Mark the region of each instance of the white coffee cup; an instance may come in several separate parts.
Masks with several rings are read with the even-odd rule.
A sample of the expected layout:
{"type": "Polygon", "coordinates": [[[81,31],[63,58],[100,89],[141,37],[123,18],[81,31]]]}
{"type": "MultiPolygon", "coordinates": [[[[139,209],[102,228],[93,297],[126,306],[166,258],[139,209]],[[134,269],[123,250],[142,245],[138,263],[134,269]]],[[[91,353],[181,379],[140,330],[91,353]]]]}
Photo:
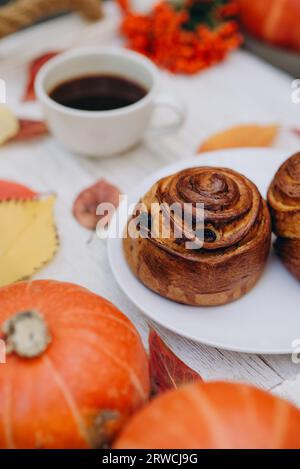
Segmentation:
{"type": "Polygon", "coordinates": [[[140,54],[120,48],[101,47],[91,48],[77,49],[63,53],[47,62],[40,70],[35,81],[35,88],[36,94],[42,106],[46,120],[50,130],[56,138],[72,151],[85,155],[96,157],[102,157],[120,153],[131,148],[142,139],[146,130],[151,128],[151,118],[154,110],[158,105],[170,108],[176,116],[170,124],[155,127],[154,133],[168,132],[176,130],[183,124],[185,116],[184,108],[176,99],[166,95],[158,96],[158,70],[152,62],[140,54]],[[68,80],[95,74],[107,74],[116,75],[133,81],[141,85],[147,90],[147,94],[140,100],[123,108],[101,111],[91,111],[74,109],[60,104],[53,100],[49,95],[56,86],[68,80]]]}

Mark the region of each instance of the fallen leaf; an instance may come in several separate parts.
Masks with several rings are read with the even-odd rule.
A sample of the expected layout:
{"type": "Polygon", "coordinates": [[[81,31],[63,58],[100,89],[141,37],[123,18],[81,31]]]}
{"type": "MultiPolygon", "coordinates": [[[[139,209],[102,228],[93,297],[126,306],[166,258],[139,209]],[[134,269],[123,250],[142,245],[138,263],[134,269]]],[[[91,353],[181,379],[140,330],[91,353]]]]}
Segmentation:
{"type": "Polygon", "coordinates": [[[8,106],[1,104],[0,107],[0,145],[4,144],[6,142],[12,138],[18,133],[19,129],[19,124],[18,120],[11,110],[10,110],[8,106]]]}
{"type": "Polygon", "coordinates": [[[44,199],[22,200],[13,200],[0,202],[0,287],[31,276],[37,270],[52,259],[58,247],[58,241],[53,214],[53,209],[55,201],[55,197],[51,196],[44,199]]]}
{"type": "Polygon", "coordinates": [[[300,137],[300,128],[293,128],[292,127],[291,132],[298,137],[300,137]]]}
{"type": "Polygon", "coordinates": [[[116,209],[118,206],[120,193],[119,189],[104,179],[101,179],[93,185],[82,191],[77,197],[73,206],[73,214],[79,223],[84,227],[90,229],[95,229],[99,220],[101,219],[101,216],[96,214],[97,208],[101,203],[111,203],[116,209]]]}
{"type": "Polygon", "coordinates": [[[4,180],[0,180],[0,202],[6,200],[15,199],[15,200],[19,199],[23,200],[32,199],[37,196],[37,193],[25,186],[15,182],[4,180]]]}
{"type": "Polygon", "coordinates": [[[28,101],[35,100],[36,98],[34,88],[34,84],[36,76],[38,72],[42,66],[43,65],[52,58],[59,54],[61,52],[55,51],[51,51],[47,53],[45,53],[35,59],[29,64],[28,73],[28,80],[27,80],[25,92],[23,97],[23,101],[28,101]]]}
{"type": "Polygon", "coordinates": [[[175,388],[187,383],[197,381],[202,379],[198,373],[189,367],[172,352],[155,331],[151,328],[149,336],[150,371],[151,381],[153,393],[156,394],[175,388]]]}
{"type": "Polygon", "coordinates": [[[275,125],[262,126],[258,125],[242,125],[233,127],[220,132],[213,135],[201,144],[197,151],[198,153],[229,148],[250,147],[264,147],[272,145],[278,133],[279,126],[275,125]]]}
{"type": "Polygon", "coordinates": [[[17,133],[13,137],[10,141],[18,142],[31,139],[40,137],[48,134],[49,130],[44,121],[33,120],[25,119],[19,119],[19,129],[17,133]]]}

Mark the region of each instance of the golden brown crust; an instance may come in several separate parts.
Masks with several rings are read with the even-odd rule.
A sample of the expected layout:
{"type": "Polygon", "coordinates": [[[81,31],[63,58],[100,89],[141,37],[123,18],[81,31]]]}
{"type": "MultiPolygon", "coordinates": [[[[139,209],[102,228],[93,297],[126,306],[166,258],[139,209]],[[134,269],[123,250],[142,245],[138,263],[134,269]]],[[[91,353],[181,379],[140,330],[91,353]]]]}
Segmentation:
{"type": "Polygon", "coordinates": [[[270,185],[268,192],[268,202],[271,214],[273,231],[278,237],[274,246],[276,252],[290,272],[300,281],[300,152],[298,152],[283,163],[275,175],[270,185]]]}
{"type": "Polygon", "coordinates": [[[274,243],[274,247],[276,252],[286,267],[299,281],[300,279],[300,239],[294,238],[284,238],[278,237],[274,243]]]}
{"type": "Polygon", "coordinates": [[[300,238],[300,152],[291,157],[283,163],[277,172],[268,190],[268,202],[271,212],[273,228],[274,233],[278,236],[291,238],[294,237],[300,238]]]}
{"type": "Polygon", "coordinates": [[[192,237],[188,226],[183,225],[183,239],[178,239],[171,230],[171,238],[160,237],[159,225],[168,217],[173,228],[182,224],[182,214],[160,212],[151,219],[152,236],[135,238],[129,236],[124,239],[124,250],[127,261],[133,272],[146,286],[163,296],[175,301],[191,305],[216,305],[228,303],[239,298],[253,287],[263,271],[269,252],[271,232],[270,216],[267,207],[255,185],[245,177],[238,173],[226,168],[199,167],[188,169],[162,179],[154,185],[141,201],[144,205],[143,209],[148,216],[153,202],[172,204],[190,203],[189,209],[196,221],[198,214],[196,203],[203,203],[205,208],[204,215],[204,243],[201,249],[187,249],[186,241],[192,239],[196,244],[199,240],[192,237]]]}

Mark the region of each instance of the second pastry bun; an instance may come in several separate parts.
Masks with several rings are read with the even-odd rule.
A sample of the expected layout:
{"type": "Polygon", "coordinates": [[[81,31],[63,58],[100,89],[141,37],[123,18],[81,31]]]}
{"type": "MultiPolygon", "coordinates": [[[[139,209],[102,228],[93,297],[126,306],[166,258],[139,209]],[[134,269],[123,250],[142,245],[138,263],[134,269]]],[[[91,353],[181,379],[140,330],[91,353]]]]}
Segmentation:
{"type": "Polygon", "coordinates": [[[300,281],[300,152],[298,152],[283,163],[275,175],[268,190],[268,203],[271,211],[273,231],[278,237],[274,245],[276,252],[284,264],[295,277],[300,281]]]}
{"type": "Polygon", "coordinates": [[[287,159],[284,163],[283,163],[275,175],[268,190],[268,201],[272,217],[273,230],[276,235],[282,237],[287,237],[291,238],[295,237],[300,238],[300,152],[287,159]]]}

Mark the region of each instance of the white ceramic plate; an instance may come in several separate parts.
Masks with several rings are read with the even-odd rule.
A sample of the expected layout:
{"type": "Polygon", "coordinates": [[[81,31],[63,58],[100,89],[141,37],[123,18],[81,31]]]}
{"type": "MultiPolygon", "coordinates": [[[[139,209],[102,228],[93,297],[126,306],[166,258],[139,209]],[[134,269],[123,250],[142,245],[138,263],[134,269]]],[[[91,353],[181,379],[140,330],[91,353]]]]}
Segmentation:
{"type": "MultiPolygon", "coordinates": [[[[122,247],[122,239],[108,239],[108,250],[111,267],[117,281],[124,292],[136,306],[154,321],[176,333],[198,342],[224,349],[242,352],[268,354],[285,354],[293,351],[293,341],[300,337],[300,290],[298,282],[290,275],[272,252],[265,273],[254,289],[238,301],[224,306],[212,307],[194,307],[178,304],[162,297],[146,288],[131,272],[124,258],[122,247]]],[[[240,172],[256,183],[264,197],[269,184],[279,165],[290,155],[283,151],[267,149],[236,149],[202,154],[163,168],[140,183],[129,195],[129,203],[136,202],[159,178],[188,167],[204,165],[229,167],[240,172]]],[[[124,213],[124,203],[118,209],[124,213]]]]}

